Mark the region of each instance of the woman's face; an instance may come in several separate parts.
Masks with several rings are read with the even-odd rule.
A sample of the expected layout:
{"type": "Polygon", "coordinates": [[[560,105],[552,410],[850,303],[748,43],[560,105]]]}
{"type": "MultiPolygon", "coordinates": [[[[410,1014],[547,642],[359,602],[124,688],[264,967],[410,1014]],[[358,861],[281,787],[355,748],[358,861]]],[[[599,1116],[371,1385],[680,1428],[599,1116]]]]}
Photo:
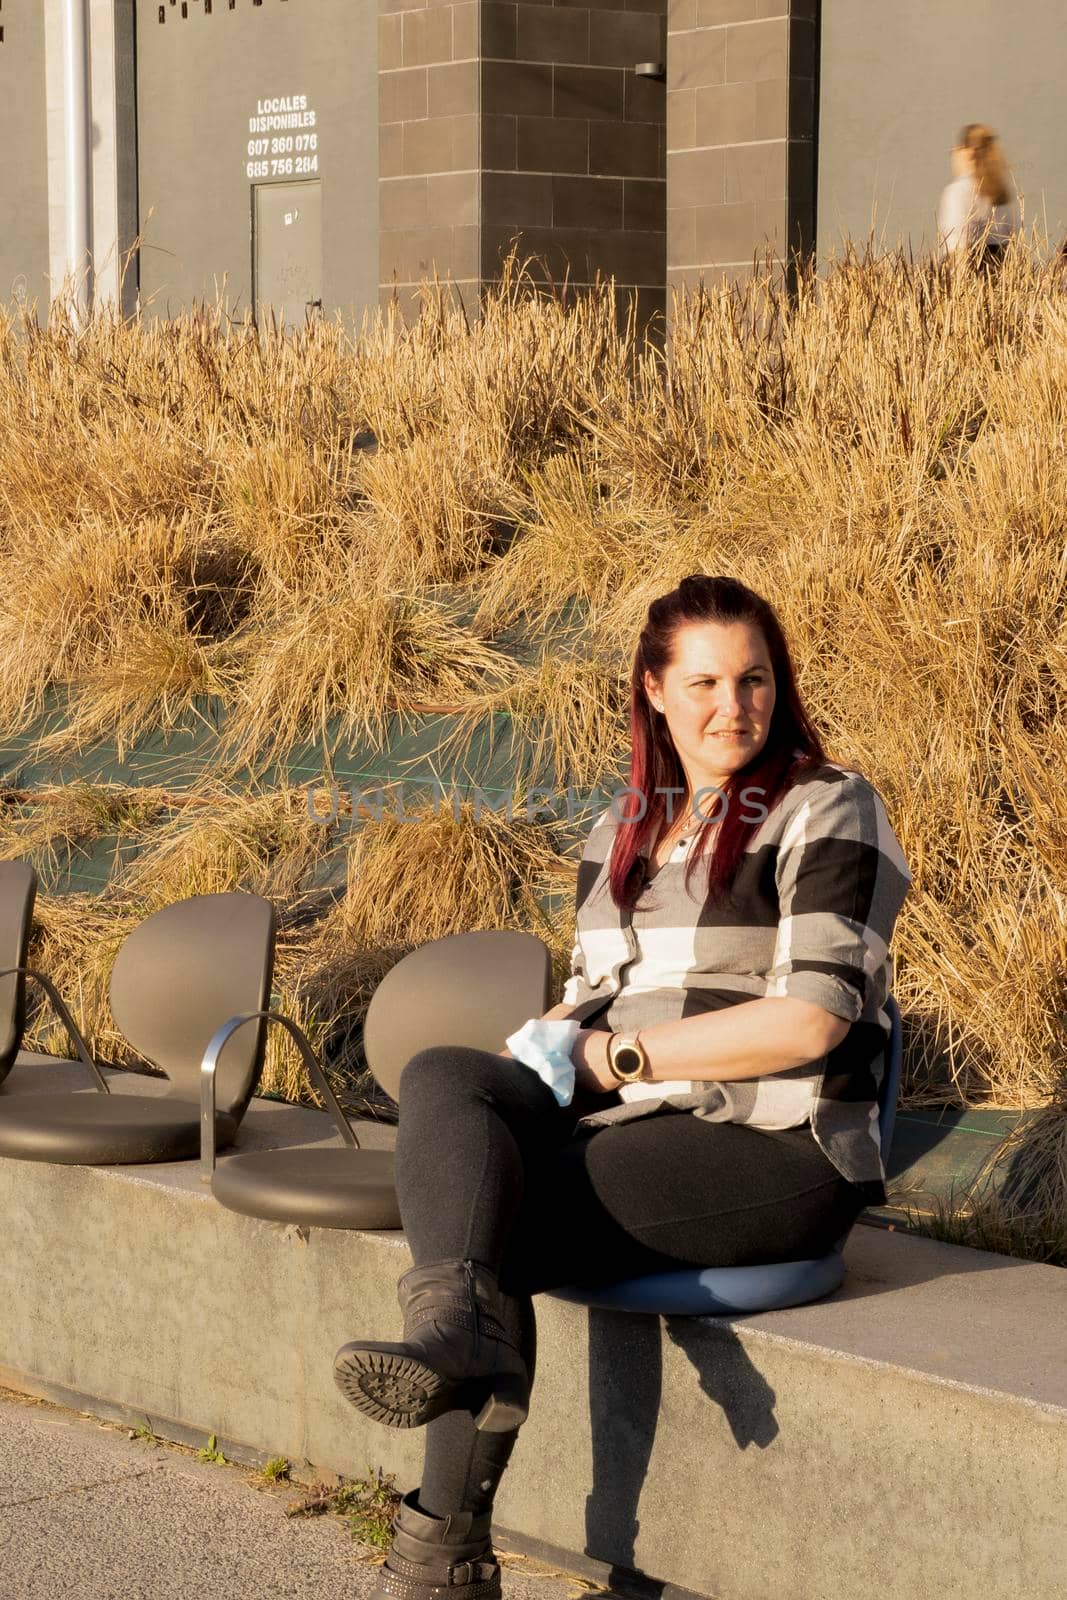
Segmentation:
{"type": "Polygon", "coordinates": [[[674,655],[659,683],[648,671],[644,676],[645,690],[653,707],[662,712],[688,780],[691,797],[702,787],[714,787],[753,760],[766,744],[776,697],[776,688],[767,645],[761,630],[748,623],[707,623],[685,624],[674,633],[674,655]]]}

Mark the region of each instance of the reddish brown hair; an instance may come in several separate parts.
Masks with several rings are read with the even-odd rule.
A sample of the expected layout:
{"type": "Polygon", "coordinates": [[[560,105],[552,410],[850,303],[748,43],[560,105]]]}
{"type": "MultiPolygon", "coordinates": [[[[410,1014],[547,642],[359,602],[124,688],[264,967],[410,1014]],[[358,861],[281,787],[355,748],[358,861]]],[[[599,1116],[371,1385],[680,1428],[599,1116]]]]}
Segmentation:
{"type": "Polygon", "coordinates": [[[1005,205],[1011,197],[1011,189],[1005,161],[998,141],[992,131],[984,124],[970,123],[963,128],[959,137],[959,147],[970,152],[973,164],[973,176],[979,192],[993,206],[1005,205]]]}
{"type": "Polygon", "coordinates": [[[724,802],[715,801],[715,817],[701,825],[687,863],[686,888],[697,861],[706,856],[713,828],[717,830],[708,870],[708,897],[730,891],[747,841],[764,819],[751,820],[759,804],[769,813],[784,793],[813,767],[826,760],[821,740],[801,701],[790,652],[772,605],[734,578],[699,574],[685,578],[677,588],[652,603],[639,638],[631,676],[631,754],[628,785],[635,792],[612,802],[618,823],[612,853],[610,888],[616,905],[632,910],[644,887],[643,846],[657,837],[666,814],[666,796],[660,790],[686,788],[684,772],[663,714],[651,707],[643,682],[646,670],[659,682],[673,658],[676,631],[690,623],[748,623],[759,629],[765,640],[774,676],[776,699],[766,743],[752,761],[721,784],[724,802]],[[752,801],[741,798],[743,788],[762,791],[752,801]],[[647,800],[643,816],[639,816],[642,796],[647,800]]]}

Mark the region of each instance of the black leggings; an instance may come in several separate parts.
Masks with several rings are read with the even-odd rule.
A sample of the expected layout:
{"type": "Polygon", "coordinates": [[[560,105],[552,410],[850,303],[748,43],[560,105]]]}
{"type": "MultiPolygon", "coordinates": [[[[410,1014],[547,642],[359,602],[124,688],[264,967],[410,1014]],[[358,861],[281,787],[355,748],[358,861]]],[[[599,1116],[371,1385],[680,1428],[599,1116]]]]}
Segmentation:
{"type": "MultiPolygon", "coordinates": [[[[401,1218],[415,1265],[470,1258],[495,1270],[506,1293],[509,1333],[522,1350],[533,1379],[536,1349],[531,1294],[567,1284],[605,1282],[627,1276],[692,1266],[728,1266],[806,1258],[826,1252],[853,1222],[870,1198],[839,1174],[806,1127],[773,1132],[708,1121],[669,1107],[627,1123],[593,1129],[576,1126],[575,1110],[560,1108],[548,1088],[523,1064],[482,1050],[449,1046],[420,1052],[405,1068],[401,1082],[396,1168],[401,1218]]],[[[478,1434],[467,1411],[453,1411],[430,1423],[419,1503],[429,1515],[488,1510],[518,1434],[478,1434]]]]}

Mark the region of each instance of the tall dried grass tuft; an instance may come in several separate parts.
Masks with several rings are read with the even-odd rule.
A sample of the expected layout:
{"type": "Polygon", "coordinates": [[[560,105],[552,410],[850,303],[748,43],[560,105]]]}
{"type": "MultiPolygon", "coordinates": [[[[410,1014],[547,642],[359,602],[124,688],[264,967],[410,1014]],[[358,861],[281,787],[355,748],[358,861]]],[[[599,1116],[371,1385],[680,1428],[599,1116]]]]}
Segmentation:
{"type": "Polygon", "coordinates": [[[336,914],[339,934],[366,949],[390,947],[400,951],[434,939],[475,928],[525,927],[547,939],[558,937],[540,901],[562,883],[573,883],[573,873],[553,844],[553,827],[514,815],[454,795],[410,810],[408,822],[388,813],[363,821],[348,851],[345,897],[336,914]]]}
{"type": "MultiPolygon", "coordinates": [[[[110,893],[99,896],[77,893],[59,896],[38,895],[29,963],[50,975],[72,1011],[91,1050],[101,1060],[127,1066],[139,1064],[116,1027],[110,1011],[108,989],[111,971],[121,944],[143,918],[143,909],[126,897],[110,893]]],[[[34,990],[27,990],[30,1007],[25,1047],[64,1057],[74,1054],[70,1042],[48,1006],[41,1004],[34,990]]]]}
{"type": "Polygon", "coordinates": [[[0,860],[25,859],[42,871],[57,872],[78,850],[87,850],[99,840],[111,836],[119,839],[136,837],[160,812],[166,803],[164,791],[149,788],[95,784],[77,781],[53,788],[36,790],[29,796],[11,796],[0,815],[0,860]]]}
{"type": "Polygon", "coordinates": [[[226,732],[225,747],[233,763],[254,765],[267,756],[318,740],[328,755],[339,743],[367,740],[376,745],[384,740],[393,711],[403,717],[423,703],[462,703],[489,685],[504,683],[516,672],[510,659],[463,627],[428,595],[370,588],[353,571],[338,570],[324,559],[296,597],[270,597],[256,611],[239,649],[243,670],[226,732]]]}
{"type": "Polygon", "coordinates": [[[274,899],[284,906],[296,901],[310,886],[315,869],[332,841],[328,829],[310,819],[302,791],[251,793],[230,791],[201,785],[192,802],[141,834],[139,852],[118,881],[121,889],[150,911],[189,896],[243,891],[274,899]]]}

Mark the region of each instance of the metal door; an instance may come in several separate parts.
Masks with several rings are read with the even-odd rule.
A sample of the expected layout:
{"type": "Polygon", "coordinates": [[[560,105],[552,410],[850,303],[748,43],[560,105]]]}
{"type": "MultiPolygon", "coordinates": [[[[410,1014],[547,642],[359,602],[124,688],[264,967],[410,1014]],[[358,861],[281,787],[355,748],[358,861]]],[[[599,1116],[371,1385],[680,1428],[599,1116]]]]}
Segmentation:
{"type": "Polygon", "coordinates": [[[309,182],[256,185],[253,190],[253,277],[255,317],[258,325],[272,311],[290,326],[302,326],[308,311],[322,306],[322,224],[321,183],[317,180],[309,182]]]}

